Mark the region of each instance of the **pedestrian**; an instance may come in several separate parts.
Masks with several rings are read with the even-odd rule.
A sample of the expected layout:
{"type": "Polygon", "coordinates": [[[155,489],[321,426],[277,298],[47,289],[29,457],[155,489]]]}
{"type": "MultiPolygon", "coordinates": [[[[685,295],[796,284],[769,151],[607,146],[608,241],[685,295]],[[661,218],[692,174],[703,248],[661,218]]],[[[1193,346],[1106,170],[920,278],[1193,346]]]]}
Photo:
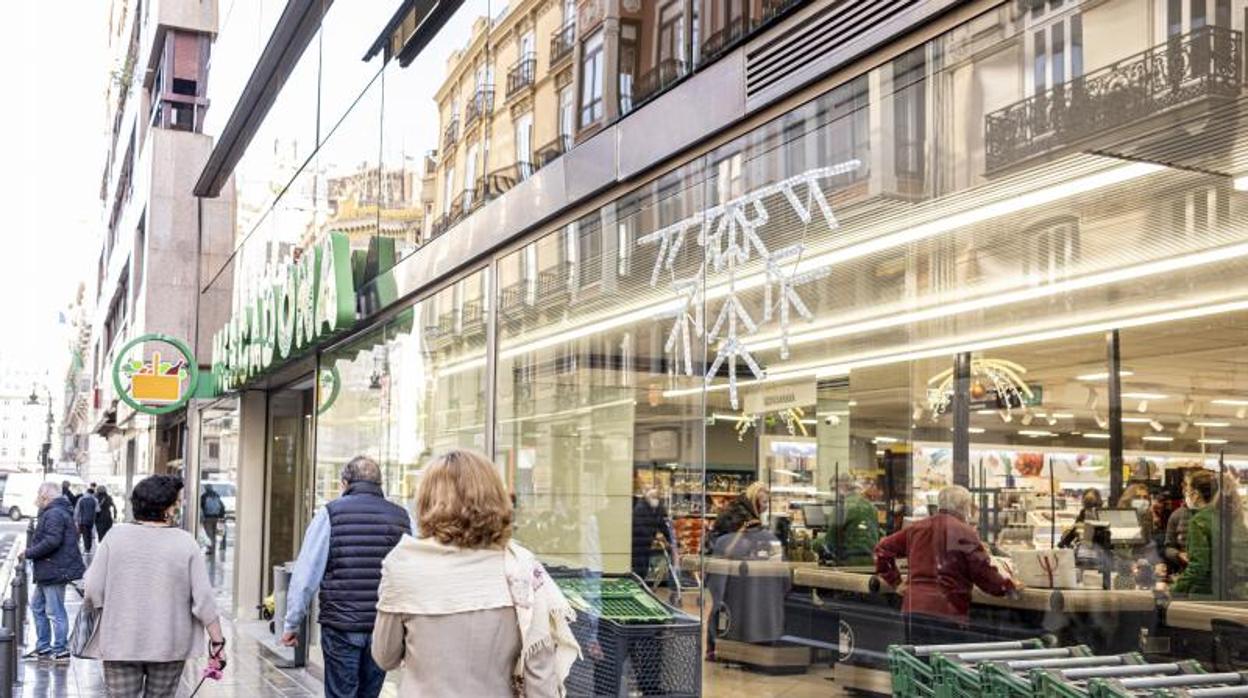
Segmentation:
{"type": "Polygon", "coordinates": [[[471,696],[483,698],[552,697],[563,695],[563,682],[580,651],[569,626],[575,614],[534,554],[511,540],[513,512],[507,491],[493,464],[483,454],[454,449],[426,466],[417,492],[418,537],[406,536],[384,560],[371,655],[383,670],[403,669],[399,694],[407,696],[471,696]]]}
{"type": "Polygon", "coordinates": [[[875,506],[864,496],[861,484],[850,474],[842,472],[831,482],[837,495],[833,503],[835,515],[826,535],[814,542],[822,558],[830,560],[841,566],[859,566],[872,564],[874,548],[881,538],[875,506]]]}
{"type": "Polygon", "coordinates": [[[102,542],[106,534],[112,527],[117,517],[117,511],[114,501],[103,484],[96,489],[96,497],[98,508],[95,521],[97,539],[102,542]]]}
{"type": "Polygon", "coordinates": [[[225,647],[210,579],[195,537],[175,525],[174,512],[184,487],[180,478],[170,475],[151,475],[133,486],[130,502],[135,523],[121,523],[102,541],[85,578],[84,603],[101,610],[97,633],[86,652],[93,658],[102,660],[108,696],[174,697],[187,660],[205,653],[204,636],[209,636],[208,655],[220,658],[225,647]]]}
{"type": "Polygon", "coordinates": [[[649,488],[634,506],[632,524],[632,543],[631,556],[633,573],[642,580],[649,580],[652,558],[656,541],[672,554],[674,547],[672,527],[669,515],[661,500],[657,489],[649,488]]]}
{"type": "Polygon", "coordinates": [[[200,499],[200,508],[202,525],[209,540],[208,555],[215,556],[218,527],[225,514],[225,507],[223,501],[212,485],[206,485],[200,499]]]}
{"type": "Polygon", "coordinates": [[[35,648],[26,654],[27,658],[49,658],[59,661],[67,661],[70,657],[67,646],[68,622],[65,606],[65,589],[67,584],[82,577],[85,567],[78,545],[78,534],[74,521],[72,505],[53,482],[45,482],[39,488],[35,504],[38,514],[36,526],[29,546],[18,555],[33,562],[33,577],[36,587],[30,604],[36,628],[37,642],[35,648]]]}
{"type": "Polygon", "coordinates": [[[67,480],[63,480],[61,486],[62,495],[66,497],[71,505],[70,507],[75,506],[80,496],[74,493],[71,488],[71,483],[67,480]]]}
{"type": "Polygon", "coordinates": [[[334,698],[375,698],[381,691],[386,673],[373,661],[370,650],[383,560],[404,535],[416,530],[406,509],[385,499],[381,485],[381,471],[376,462],[365,456],[356,456],[341,469],[341,496],[317,512],[309,526],[288,587],[282,644],[295,647],[299,630],[314,592],[319,588],[319,618],[324,669],[325,695],[334,698]]]}
{"type": "Polygon", "coordinates": [[[911,631],[910,644],[937,644],[960,641],[968,623],[972,589],[976,587],[991,595],[1002,596],[1023,586],[997,570],[993,565],[988,551],[971,525],[973,502],[970,492],[962,486],[947,486],[938,493],[938,512],[881,540],[875,549],[876,574],[903,594],[903,611],[911,631]],[[908,558],[909,564],[905,586],[896,563],[897,558],[908,558]]]}
{"type": "Polygon", "coordinates": [[[95,497],[93,488],[89,488],[83,495],[79,497],[74,509],[74,518],[82,538],[84,551],[90,555],[93,546],[95,521],[98,510],[98,502],[95,497]]]}

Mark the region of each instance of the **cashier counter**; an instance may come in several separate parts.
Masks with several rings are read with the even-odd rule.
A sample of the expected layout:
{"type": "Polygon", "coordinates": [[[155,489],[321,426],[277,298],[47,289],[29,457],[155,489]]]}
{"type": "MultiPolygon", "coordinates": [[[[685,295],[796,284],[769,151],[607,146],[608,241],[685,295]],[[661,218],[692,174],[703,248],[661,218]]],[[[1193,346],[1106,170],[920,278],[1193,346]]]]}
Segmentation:
{"type": "MultiPolygon", "coordinates": [[[[1142,650],[1152,656],[1202,660],[1211,670],[1248,669],[1248,603],[1224,603],[1172,600],[1166,594],[1143,590],[1064,589],[1028,588],[999,598],[974,590],[970,622],[965,642],[1023,639],[1049,634],[1058,645],[1086,644],[1100,655],[1142,650]]],[[[869,568],[830,568],[807,562],[706,560],[704,569],[709,579],[713,574],[733,578],[767,579],[771,589],[779,576],[791,579],[784,601],[783,634],[771,642],[745,642],[723,633],[717,643],[718,658],[769,673],[802,673],[812,664],[835,663],[834,681],[841,688],[888,695],[891,691],[887,662],[887,647],[906,640],[906,621],[900,611],[901,597],[869,568]]],[[[697,566],[700,561],[687,558],[686,565],[697,566]]]]}

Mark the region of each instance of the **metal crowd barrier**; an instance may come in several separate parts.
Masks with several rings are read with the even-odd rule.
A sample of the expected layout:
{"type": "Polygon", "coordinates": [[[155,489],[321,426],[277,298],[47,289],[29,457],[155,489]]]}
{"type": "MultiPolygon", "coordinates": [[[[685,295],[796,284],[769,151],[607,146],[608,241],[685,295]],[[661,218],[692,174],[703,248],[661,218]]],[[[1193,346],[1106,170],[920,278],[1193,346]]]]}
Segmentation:
{"type": "Polygon", "coordinates": [[[3,599],[0,603],[0,698],[10,698],[21,690],[17,688],[21,681],[19,647],[25,643],[25,622],[29,600],[28,578],[25,572],[25,565],[17,559],[18,552],[26,547],[16,534],[7,534],[0,539],[0,578],[8,581],[0,589],[4,590],[3,599]]]}

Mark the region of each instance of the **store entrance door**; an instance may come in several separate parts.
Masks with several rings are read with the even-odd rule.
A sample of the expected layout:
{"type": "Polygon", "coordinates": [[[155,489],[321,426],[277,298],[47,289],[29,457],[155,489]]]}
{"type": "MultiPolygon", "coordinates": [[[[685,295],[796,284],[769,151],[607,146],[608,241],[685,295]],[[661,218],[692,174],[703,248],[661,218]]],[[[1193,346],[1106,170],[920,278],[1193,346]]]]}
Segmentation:
{"type": "Polygon", "coordinates": [[[305,499],[302,495],[310,478],[313,459],[313,430],[314,380],[309,376],[270,394],[268,405],[268,446],[266,480],[266,505],[264,589],[273,590],[273,567],[295,559],[301,539],[303,525],[307,518],[303,508],[305,499]]]}

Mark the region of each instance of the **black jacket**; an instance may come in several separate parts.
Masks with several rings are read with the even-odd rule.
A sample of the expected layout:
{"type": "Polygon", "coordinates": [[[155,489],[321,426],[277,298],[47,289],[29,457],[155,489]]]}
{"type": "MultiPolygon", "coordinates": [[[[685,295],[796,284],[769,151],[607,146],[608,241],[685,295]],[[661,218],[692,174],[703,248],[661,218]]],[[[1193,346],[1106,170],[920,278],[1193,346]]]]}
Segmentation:
{"type": "Polygon", "coordinates": [[[117,513],[116,508],[111,495],[104,494],[97,496],[98,508],[95,521],[97,527],[106,529],[112,526],[117,513]]]}
{"type": "Polygon", "coordinates": [[[319,624],[344,632],[371,632],[374,625],[383,560],[405,534],[411,533],[409,516],[403,508],[384,499],[380,485],[367,482],[351,483],[343,496],[327,505],[330,527],[329,552],[325,572],[320,585],[319,624]]]}
{"type": "Polygon", "coordinates": [[[669,516],[664,506],[653,507],[643,498],[636,503],[633,512],[632,547],[633,555],[648,555],[655,537],[660,534],[670,547],[672,543],[669,525],[669,516]]]}
{"type": "Polygon", "coordinates": [[[74,506],[74,517],[78,526],[93,526],[95,522],[98,509],[98,502],[92,492],[88,492],[80,496],[74,506]]]}
{"type": "Polygon", "coordinates": [[[72,506],[66,497],[62,496],[53,500],[39,513],[36,527],[29,546],[26,550],[26,558],[33,562],[33,580],[39,584],[61,584],[80,579],[86,570],[78,546],[78,531],[75,525],[72,506]]]}

